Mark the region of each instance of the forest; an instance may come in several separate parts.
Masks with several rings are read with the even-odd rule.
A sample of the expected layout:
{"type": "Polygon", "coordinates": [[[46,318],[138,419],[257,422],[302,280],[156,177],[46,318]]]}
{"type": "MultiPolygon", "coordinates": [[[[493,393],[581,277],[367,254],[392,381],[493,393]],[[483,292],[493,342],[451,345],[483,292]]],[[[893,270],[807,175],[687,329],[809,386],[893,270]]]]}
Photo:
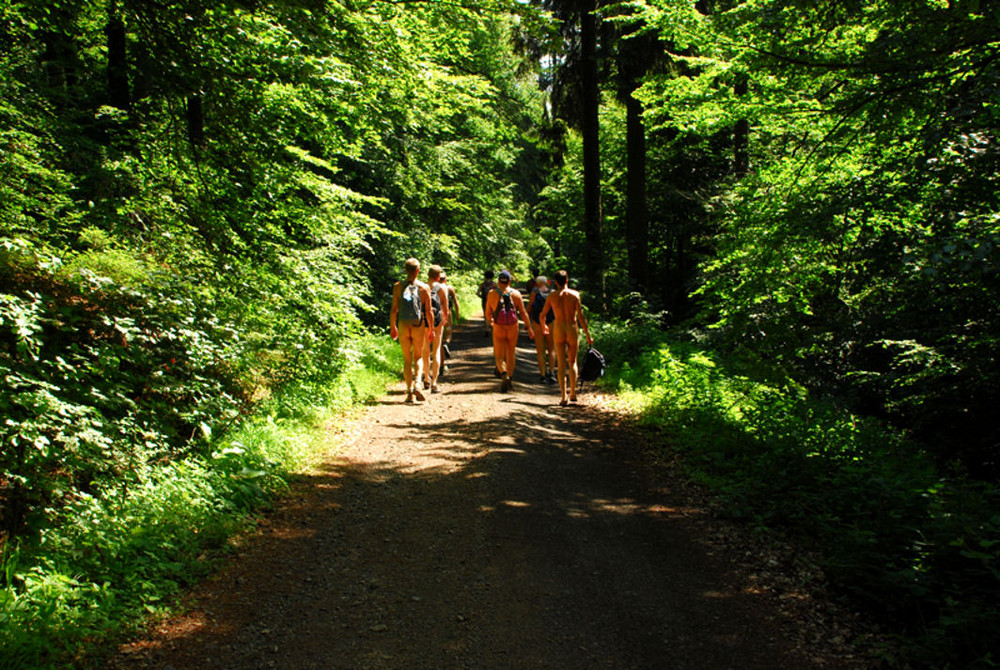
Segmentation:
{"type": "Polygon", "coordinates": [[[409,255],[446,267],[466,300],[484,269],[510,268],[518,281],[565,268],[575,280],[612,367],[604,385],[666,449],[680,453],[692,478],[714,489],[731,518],[815,548],[834,593],[887,635],[884,667],[988,668],[1000,663],[1000,429],[993,420],[1000,386],[1000,6],[976,0],[210,0],[0,0],[0,640],[0,667],[64,667],[84,661],[144,617],[165,612],[177,591],[209,572],[228,541],[311,457],[310,428],[381,395],[401,367],[386,325],[392,287],[409,255]]]}

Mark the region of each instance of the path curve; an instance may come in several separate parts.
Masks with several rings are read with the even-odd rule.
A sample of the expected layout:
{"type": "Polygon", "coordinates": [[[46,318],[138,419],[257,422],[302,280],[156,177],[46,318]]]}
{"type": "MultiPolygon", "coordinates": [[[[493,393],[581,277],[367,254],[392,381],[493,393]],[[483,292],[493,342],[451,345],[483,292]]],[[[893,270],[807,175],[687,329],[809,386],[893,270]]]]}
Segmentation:
{"type": "Polygon", "coordinates": [[[443,392],[416,406],[402,404],[402,383],[361,415],[345,448],[301,481],[219,575],[194,590],[183,613],[121,648],[112,665],[119,668],[290,668],[422,668],[721,669],[838,667],[802,656],[787,633],[792,626],[770,597],[741,587],[740,581],[700,537],[699,512],[672,486],[644,487],[626,458],[633,436],[584,397],[581,406],[558,407],[558,389],[538,384],[533,345],[522,335],[514,391],[502,395],[492,373],[492,352],[480,330],[470,326],[455,335],[451,366],[441,385],[443,392]]]}

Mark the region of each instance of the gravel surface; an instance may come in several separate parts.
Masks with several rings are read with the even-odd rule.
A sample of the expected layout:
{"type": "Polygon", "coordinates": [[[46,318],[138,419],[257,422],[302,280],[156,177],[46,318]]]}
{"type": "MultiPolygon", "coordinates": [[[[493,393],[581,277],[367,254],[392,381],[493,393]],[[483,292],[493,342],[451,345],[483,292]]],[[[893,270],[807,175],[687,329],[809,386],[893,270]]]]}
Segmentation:
{"type": "Polygon", "coordinates": [[[558,388],[538,384],[533,345],[523,336],[514,388],[504,395],[492,373],[492,353],[477,327],[456,333],[450,367],[438,393],[422,404],[404,405],[402,383],[345,428],[325,462],[300,480],[218,575],[186,597],[182,614],[152,626],[145,636],[122,646],[109,665],[118,668],[499,668],[661,668],[670,670],[732,668],[861,668],[844,645],[848,630],[815,615],[810,596],[789,585],[771,589],[767,575],[783,559],[766,554],[758,567],[741,543],[719,538],[732,533],[713,522],[705,504],[668,468],[646,466],[639,436],[601,406],[600,395],[586,394],[580,406],[558,407],[558,388]]]}

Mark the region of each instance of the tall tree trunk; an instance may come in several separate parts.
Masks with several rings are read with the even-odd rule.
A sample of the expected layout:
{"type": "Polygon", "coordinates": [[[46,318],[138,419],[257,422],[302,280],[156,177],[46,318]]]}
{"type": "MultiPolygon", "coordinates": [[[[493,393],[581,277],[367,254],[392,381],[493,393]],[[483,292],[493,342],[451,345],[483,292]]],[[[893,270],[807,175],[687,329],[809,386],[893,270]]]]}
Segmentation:
{"type": "Polygon", "coordinates": [[[202,99],[201,94],[192,94],[187,97],[186,112],[188,135],[189,141],[194,147],[199,148],[204,144],[204,117],[202,99]]]}
{"type": "Polygon", "coordinates": [[[626,214],[626,243],[631,281],[642,291],[648,290],[649,282],[648,262],[649,240],[649,217],[646,184],[646,142],[641,103],[630,95],[626,99],[626,139],[627,153],[626,214]]]}
{"type": "MultiPolygon", "coordinates": [[[[734,158],[733,169],[736,176],[741,177],[745,176],[749,170],[749,121],[745,118],[741,118],[736,123],[733,130],[734,158]]],[[[740,74],[734,85],[734,92],[737,97],[744,97],[748,90],[748,78],[746,74],[740,74]]]]}
{"type": "Polygon", "coordinates": [[[584,192],[584,216],[583,227],[586,246],[585,269],[588,282],[598,298],[598,306],[602,311],[605,306],[603,228],[601,194],[601,165],[599,139],[599,115],[600,95],[597,56],[597,0],[581,0],[580,18],[581,22],[581,123],[583,146],[584,192]]]}
{"type": "Polygon", "coordinates": [[[646,177],[646,134],[642,113],[642,103],[633,96],[646,73],[652,68],[659,55],[660,47],[658,39],[650,33],[640,33],[642,25],[637,23],[631,31],[620,36],[617,54],[619,78],[618,96],[626,109],[626,208],[625,234],[630,283],[644,293],[650,288],[649,253],[649,216],[646,177]]]}
{"type": "Polygon", "coordinates": [[[105,30],[108,52],[107,72],[108,100],[112,106],[122,109],[129,109],[131,102],[128,74],[126,33],[125,26],[120,16],[116,13],[110,13],[105,30]]]}

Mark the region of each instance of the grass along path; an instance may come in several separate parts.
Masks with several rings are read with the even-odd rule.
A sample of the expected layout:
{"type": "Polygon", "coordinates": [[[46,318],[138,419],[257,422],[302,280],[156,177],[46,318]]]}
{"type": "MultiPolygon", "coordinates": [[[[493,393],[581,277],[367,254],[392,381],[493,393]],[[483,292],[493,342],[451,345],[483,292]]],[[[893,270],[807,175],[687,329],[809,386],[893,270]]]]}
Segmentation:
{"type": "Polygon", "coordinates": [[[535,383],[534,346],[523,338],[513,392],[502,395],[492,373],[492,351],[476,326],[456,333],[451,368],[438,394],[422,405],[404,406],[401,382],[353,423],[347,448],[302,479],[223,572],[191,593],[184,612],[121,648],[111,665],[118,668],[687,668],[834,668],[863,667],[821,645],[803,646],[802,622],[789,618],[773,592],[748,582],[711,540],[710,519],[687,495],[688,486],[663,474],[638,476],[634,435],[585,395],[582,405],[559,408],[557,390],[535,383]]]}

